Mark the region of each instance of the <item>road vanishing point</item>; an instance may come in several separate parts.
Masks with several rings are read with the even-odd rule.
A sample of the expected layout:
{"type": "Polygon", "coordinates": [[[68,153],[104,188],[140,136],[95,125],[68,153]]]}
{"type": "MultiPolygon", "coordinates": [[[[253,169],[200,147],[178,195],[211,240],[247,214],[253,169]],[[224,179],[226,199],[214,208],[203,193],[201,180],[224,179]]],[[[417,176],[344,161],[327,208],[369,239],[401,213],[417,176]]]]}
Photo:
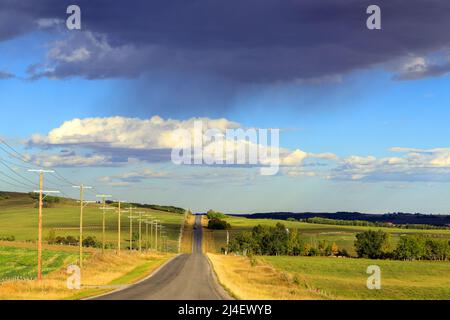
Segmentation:
{"type": "Polygon", "coordinates": [[[193,231],[193,246],[191,254],[183,254],[179,255],[167,263],[149,278],[121,290],[97,297],[92,298],[96,300],[227,300],[231,299],[227,293],[218,283],[212,269],[207,257],[202,253],[202,239],[203,235],[201,223],[201,216],[197,216],[195,221],[196,227],[193,231]]]}

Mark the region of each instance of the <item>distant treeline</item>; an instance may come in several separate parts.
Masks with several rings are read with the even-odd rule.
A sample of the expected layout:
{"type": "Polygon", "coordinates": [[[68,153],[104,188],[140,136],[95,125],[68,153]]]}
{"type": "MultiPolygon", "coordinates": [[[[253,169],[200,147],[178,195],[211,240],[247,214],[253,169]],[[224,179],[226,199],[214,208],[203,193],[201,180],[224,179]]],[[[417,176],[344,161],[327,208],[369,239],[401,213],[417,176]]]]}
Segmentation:
{"type": "MultiPolygon", "coordinates": [[[[450,229],[446,226],[439,226],[423,224],[394,224],[386,222],[374,222],[359,220],[345,220],[333,219],[317,217],[302,219],[299,220],[307,223],[324,224],[335,225],[358,226],[366,226],[381,227],[392,228],[415,229],[450,229]]],[[[293,218],[289,218],[286,220],[290,220],[293,218]]]]}
{"type": "Polygon", "coordinates": [[[401,213],[403,212],[380,214],[371,214],[355,212],[318,213],[310,212],[299,213],[287,212],[271,212],[267,213],[258,213],[243,215],[232,214],[232,215],[244,217],[252,219],[273,219],[286,220],[289,218],[293,218],[297,220],[300,220],[317,217],[338,220],[365,221],[377,223],[390,223],[398,225],[422,225],[445,226],[450,226],[450,215],[425,214],[421,213],[401,213]]]}
{"type": "MultiPolygon", "coordinates": [[[[131,203],[128,204],[134,207],[157,210],[167,212],[175,213],[179,214],[183,214],[187,211],[186,210],[182,208],[173,206],[167,206],[151,204],[131,203]]],[[[109,201],[107,201],[107,204],[115,206],[117,206],[117,202],[109,201]]]]}

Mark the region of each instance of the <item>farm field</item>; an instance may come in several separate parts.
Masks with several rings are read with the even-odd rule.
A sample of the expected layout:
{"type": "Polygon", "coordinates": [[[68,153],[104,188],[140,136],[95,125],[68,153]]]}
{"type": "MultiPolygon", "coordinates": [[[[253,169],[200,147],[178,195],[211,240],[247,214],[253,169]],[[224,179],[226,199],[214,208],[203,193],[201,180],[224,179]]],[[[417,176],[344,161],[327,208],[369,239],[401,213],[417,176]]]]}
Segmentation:
{"type": "MultiPolygon", "coordinates": [[[[371,227],[357,226],[347,226],[333,225],[317,224],[270,219],[250,219],[243,217],[233,217],[229,216],[225,219],[233,227],[229,231],[231,240],[234,234],[244,231],[250,231],[255,226],[259,224],[263,225],[274,226],[279,222],[283,223],[288,229],[298,229],[301,235],[304,240],[312,243],[316,243],[321,240],[325,240],[331,242],[335,242],[339,248],[347,250],[351,255],[355,255],[354,246],[355,234],[368,230],[382,230],[391,234],[393,243],[395,244],[400,235],[409,234],[424,234],[435,237],[450,239],[450,230],[433,230],[411,229],[371,227]]],[[[216,253],[220,253],[222,247],[226,246],[226,231],[220,230],[211,231],[205,228],[205,238],[207,241],[207,252],[216,253]]]]}
{"type": "Polygon", "coordinates": [[[239,256],[228,255],[208,254],[220,282],[238,299],[362,299],[366,300],[399,299],[450,299],[450,277],[443,276],[450,273],[450,262],[408,261],[398,261],[321,257],[256,257],[251,259],[239,256]],[[367,277],[366,270],[369,265],[378,265],[381,269],[381,290],[369,290],[366,286],[367,277]]]}
{"type": "MultiPolygon", "coordinates": [[[[9,246],[0,246],[0,282],[18,279],[35,279],[37,270],[37,253],[36,249],[28,248],[20,248],[9,246]]],[[[42,273],[45,275],[53,271],[76,262],[78,258],[77,252],[58,251],[52,250],[43,250],[43,260],[42,273]]]]}
{"type": "MultiPolygon", "coordinates": [[[[34,202],[24,194],[19,194],[7,199],[0,200],[0,239],[5,237],[14,236],[16,241],[21,241],[34,242],[37,238],[37,208],[34,207],[34,202]]],[[[63,200],[61,204],[56,204],[52,207],[43,209],[43,234],[44,240],[48,235],[50,230],[54,230],[56,236],[72,236],[77,237],[79,233],[79,207],[75,201],[67,200],[63,200]]],[[[168,250],[174,252],[178,250],[178,239],[180,227],[184,220],[184,215],[149,209],[143,209],[139,208],[139,210],[151,215],[163,224],[168,238],[168,250]]],[[[102,212],[99,208],[101,204],[90,204],[84,209],[83,222],[83,237],[95,236],[99,242],[102,238],[102,212]]],[[[115,211],[111,210],[106,212],[106,231],[105,233],[106,243],[116,247],[117,241],[117,232],[118,216],[115,211]]],[[[129,228],[130,224],[129,213],[123,212],[121,216],[121,236],[122,240],[121,247],[126,248],[129,242],[129,228]]],[[[138,229],[138,222],[134,221],[132,226],[135,233],[138,229]]],[[[143,241],[145,241],[145,226],[143,223],[142,227],[143,241]]]]}
{"type": "MultiPolygon", "coordinates": [[[[168,251],[173,253],[150,252],[140,253],[126,250],[129,245],[129,233],[130,221],[128,212],[123,212],[121,218],[121,245],[123,249],[120,256],[116,255],[114,249],[107,249],[104,255],[99,248],[84,248],[85,263],[82,273],[82,290],[75,291],[67,289],[66,284],[67,275],[66,270],[67,266],[78,262],[78,246],[47,244],[46,239],[51,230],[56,237],[72,236],[77,238],[79,234],[79,206],[74,200],[64,199],[48,208],[43,209],[43,279],[41,283],[35,281],[37,270],[37,221],[38,211],[33,200],[27,194],[9,193],[0,199],[0,299],[76,299],[108,291],[115,287],[129,284],[147,275],[172,256],[178,249],[180,227],[184,220],[184,215],[156,210],[139,208],[135,211],[142,211],[153,216],[163,224],[168,238],[168,251]]],[[[102,212],[99,204],[94,203],[85,207],[83,218],[84,224],[83,237],[94,236],[100,243],[102,239],[102,212]]],[[[118,216],[114,209],[106,212],[106,243],[115,249],[117,242],[117,224],[118,216]]],[[[146,240],[145,224],[142,224],[142,233],[143,245],[146,240]]],[[[138,221],[133,222],[133,231],[138,232],[138,221]]]]}
{"type": "Polygon", "coordinates": [[[104,293],[133,283],[147,276],[174,255],[169,253],[163,253],[147,252],[143,253],[123,251],[120,256],[110,252],[101,255],[98,249],[97,252],[92,254],[85,260],[82,272],[81,285],[81,290],[72,290],[68,289],[66,284],[68,276],[65,263],[69,262],[71,258],[65,261],[64,265],[60,266],[51,271],[48,268],[48,273],[44,276],[41,282],[25,279],[17,280],[11,279],[6,281],[0,282],[0,300],[36,300],[43,300],[80,299],[89,297],[104,293]]]}
{"type": "MultiPolygon", "coordinates": [[[[450,273],[450,262],[374,260],[367,259],[324,257],[257,256],[250,258],[239,256],[218,254],[226,242],[226,231],[205,229],[205,247],[219,280],[237,299],[350,299],[450,299],[450,277],[442,276],[450,273]],[[381,268],[382,290],[368,290],[366,284],[368,275],[366,271],[369,265],[376,265],[381,268]]],[[[231,224],[230,237],[239,232],[249,231],[258,224],[274,226],[277,222],[283,222],[288,229],[298,229],[304,239],[313,243],[322,240],[334,242],[355,256],[354,243],[356,233],[371,229],[380,229],[391,234],[394,243],[402,234],[427,234],[433,237],[450,239],[450,230],[424,230],[327,225],[266,219],[247,219],[243,217],[226,217],[227,222],[231,224]]]]}

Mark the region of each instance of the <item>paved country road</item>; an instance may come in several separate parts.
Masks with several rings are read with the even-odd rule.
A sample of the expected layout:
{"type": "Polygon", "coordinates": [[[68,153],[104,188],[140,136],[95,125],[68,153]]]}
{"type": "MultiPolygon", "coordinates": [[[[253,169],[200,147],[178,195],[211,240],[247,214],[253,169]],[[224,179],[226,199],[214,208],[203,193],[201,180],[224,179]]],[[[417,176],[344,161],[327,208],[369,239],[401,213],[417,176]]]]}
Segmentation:
{"type": "Polygon", "coordinates": [[[197,216],[195,222],[196,226],[193,237],[193,254],[183,254],[178,256],[165,265],[150,278],[119,291],[113,292],[109,294],[94,298],[98,300],[218,300],[231,299],[225,291],[216,281],[209,263],[206,256],[202,252],[202,237],[201,216],[197,216]]]}

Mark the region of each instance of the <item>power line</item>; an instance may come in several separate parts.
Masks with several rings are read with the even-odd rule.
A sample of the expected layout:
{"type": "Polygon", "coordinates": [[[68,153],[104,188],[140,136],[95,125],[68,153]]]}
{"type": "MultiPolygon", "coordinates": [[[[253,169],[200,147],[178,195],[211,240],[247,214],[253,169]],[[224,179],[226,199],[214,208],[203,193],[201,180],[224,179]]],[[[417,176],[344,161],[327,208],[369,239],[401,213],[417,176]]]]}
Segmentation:
{"type": "Polygon", "coordinates": [[[18,155],[15,155],[10,152],[1,146],[0,147],[3,151],[12,157],[17,158],[22,161],[26,163],[29,163],[29,161],[14,149],[2,139],[0,137],[0,143],[2,143],[8,147],[12,150],[14,150],[12,151],[18,155]]]}
{"type": "Polygon", "coordinates": [[[18,180],[13,177],[12,177],[1,171],[0,170],[0,174],[1,174],[6,177],[14,181],[14,182],[20,184],[18,185],[24,186],[28,189],[33,188],[35,188],[35,184],[34,186],[32,185],[27,185],[22,182],[18,180]]]}
{"type": "MultiPolygon", "coordinates": [[[[6,153],[12,157],[20,160],[25,163],[26,163],[35,167],[40,167],[38,168],[44,169],[44,167],[34,163],[29,160],[22,154],[14,148],[3,139],[0,138],[0,143],[2,143],[15,153],[16,154],[13,154],[4,148],[0,145],[0,149],[1,149],[6,153]]],[[[55,177],[69,185],[73,185],[75,184],[71,181],[70,181],[63,176],[58,172],[54,170],[55,176],[55,177]]]]}
{"type": "MultiPolygon", "coordinates": [[[[25,183],[9,175],[2,171],[0,171],[0,174],[11,180],[15,182],[15,183],[2,179],[0,179],[2,182],[10,185],[17,188],[29,190],[30,189],[34,189],[36,186],[32,181],[28,179],[14,171],[12,171],[29,182],[25,183]]],[[[63,192],[60,193],[62,194],[69,198],[73,198],[67,194],[63,192]]],[[[6,160],[0,158],[0,163],[1,161],[5,166],[6,164],[2,162],[6,160]]],[[[27,171],[31,169],[21,165],[20,166],[27,169],[27,171]]],[[[52,186],[53,182],[49,181],[48,185],[52,186]]],[[[14,165],[18,164],[8,161],[7,162],[14,165]]],[[[64,185],[56,184],[57,185],[62,187],[64,185]]],[[[9,168],[10,170],[14,170],[10,167],[9,168]]]]}
{"type": "Polygon", "coordinates": [[[35,183],[29,179],[22,175],[17,172],[7,164],[1,159],[0,158],[0,163],[4,165],[6,167],[13,173],[19,177],[25,180],[33,186],[35,185],[35,183]]]}
{"type": "MultiPolygon", "coordinates": [[[[0,158],[1,159],[5,162],[10,163],[8,164],[12,165],[25,169],[31,169],[31,167],[16,163],[11,161],[4,158],[0,158]]],[[[1,145],[0,144],[0,149],[2,149],[1,145]]]]}
{"type": "MultiPolygon", "coordinates": [[[[31,169],[33,169],[33,167],[27,166],[11,161],[4,158],[0,158],[3,161],[13,166],[16,166],[26,170],[31,169]]],[[[68,184],[66,184],[64,185],[54,181],[52,179],[48,178],[47,179],[48,183],[52,183],[51,184],[60,188],[66,186],[68,186],[68,184]]],[[[11,156],[17,159],[17,157],[11,154],[0,145],[0,149],[1,149],[11,156]]],[[[20,158],[19,160],[21,160],[20,158]]]]}
{"type": "Polygon", "coordinates": [[[57,171],[55,171],[56,176],[55,177],[59,179],[61,181],[63,181],[69,184],[70,185],[76,185],[76,183],[74,183],[67,179],[63,176],[57,171]]]}
{"type": "MultiPolygon", "coordinates": [[[[4,139],[0,138],[0,149],[13,158],[17,159],[25,163],[34,167],[37,167],[41,169],[46,169],[46,168],[38,164],[32,162],[25,156],[16,149],[9,144],[4,139]],[[5,145],[10,151],[6,150],[1,144],[5,145]]],[[[75,185],[79,185],[79,183],[75,183],[69,180],[56,170],[52,170],[54,173],[53,177],[64,184],[59,183],[48,179],[49,184],[55,185],[60,188],[63,187],[67,187],[75,185]]],[[[11,171],[22,178],[28,181],[34,185],[32,181],[23,176],[19,174],[14,170],[8,166],[11,171]]],[[[3,165],[7,166],[8,165],[2,161],[4,161],[10,164],[14,163],[1,158],[0,157],[0,161],[3,165]]],[[[98,189],[93,187],[94,193],[102,193],[98,189]]],[[[21,165],[15,163],[13,164],[26,169],[31,169],[21,165]]],[[[73,198],[65,193],[61,193],[69,198],[73,198]]]]}
{"type": "Polygon", "coordinates": [[[18,185],[15,184],[7,181],[0,178],[0,181],[4,183],[8,184],[14,187],[22,189],[29,190],[29,188],[27,187],[22,186],[18,185]]]}
{"type": "MultiPolygon", "coordinates": [[[[12,157],[20,160],[25,163],[29,164],[35,167],[38,167],[42,169],[46,169],[42,166],[34,163],[29,160],[22,154],[5,141],[4,139],[0,138],[0,143],[2,143],[15,153],[15,155],[10,152],[4,148],[0,145],[0,149],[1,149],[5,152],[12,157]]],[[[63,176],[58,172],[55,170],[53,170],[55,174],[55,177],[70,185],[74,185],[74,183],[70,181],[63,176]]]]}

